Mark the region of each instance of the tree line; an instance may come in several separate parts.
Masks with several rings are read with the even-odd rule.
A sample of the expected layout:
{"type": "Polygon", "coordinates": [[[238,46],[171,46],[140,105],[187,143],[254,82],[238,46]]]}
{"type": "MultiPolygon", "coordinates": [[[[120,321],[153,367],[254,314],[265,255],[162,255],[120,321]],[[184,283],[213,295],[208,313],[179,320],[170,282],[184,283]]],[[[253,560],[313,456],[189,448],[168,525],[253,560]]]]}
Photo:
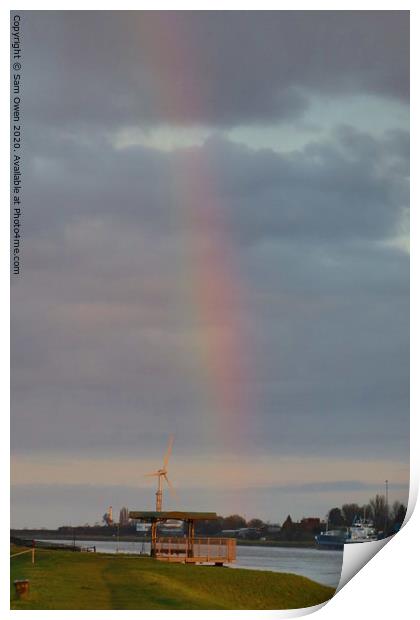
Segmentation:
{"type": "Polygon", "coordinates": [[[370,499],[368,504],[362,505],[354,503],[343,504],[341,508],[337,507],[331,508],[328,514],[328,523],[329,527],[350,527],[356,518],[363,518],[372,521],[376,530],[389,532],[398,531],[402,525],[407,511],[407,507],[399,501],[394,501],[390,507],[387,503],[385,495],[377,494],[375,497],[370,499]]]}
{"type": "MultiPolygon", "coordinates": [[[[242,515],[234,514],[226,517],[220,516],[215,520],[201,521],[196,522],[195,531],[197,536],[221,535],[223,531],[241,530],[248,527],[247,538],[259,538],[263,537],[269,540],[304,541],[313,540],[314,536],[325,530],[326,524],[318,519],[305,519],[295,523],[289,515],[282,524],[272,524],[257,518],[246,519],[242,515]]],[[[378,494],[366,504],[346,503],[339,507],[334,507],[329,510],[326,518],[329,529],[350,527],[356,518],[364,518],[372,521],[377,531],[391,534],[399,530],[404,520],[407,508],[399,501],[395,501],[391,506],[387,505],[385,496],[378,494]]],[[[103,526],[97,525],[92,527],[87,525],[78,527],[62,526],[57,529],[63,534],[67,533],[109,535],[114,535],[118,524],[120,535],[133,535],[135,528],[135,522],[131,521],[124,523],[127,519],[122,519],[119,524],[114,523],[103,526]]]]}

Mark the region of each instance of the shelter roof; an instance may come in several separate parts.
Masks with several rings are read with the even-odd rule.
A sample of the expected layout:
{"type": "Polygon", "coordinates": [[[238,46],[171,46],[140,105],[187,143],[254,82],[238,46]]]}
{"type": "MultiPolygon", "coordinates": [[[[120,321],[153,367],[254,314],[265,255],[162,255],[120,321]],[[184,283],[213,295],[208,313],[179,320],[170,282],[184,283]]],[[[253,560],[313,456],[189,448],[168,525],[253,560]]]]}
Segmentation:
{"type": "Polygon", "coordinates": [[[130,511],[128,516],[132,519],[137,519],[143,521],[150,521],[160,519],[165,520],[169,519],[187,521],[210,520],[214,520],[218,518],[216,512],[201,512],[179,511],[163,511],[159,512],[155,511],[130,511]]]}

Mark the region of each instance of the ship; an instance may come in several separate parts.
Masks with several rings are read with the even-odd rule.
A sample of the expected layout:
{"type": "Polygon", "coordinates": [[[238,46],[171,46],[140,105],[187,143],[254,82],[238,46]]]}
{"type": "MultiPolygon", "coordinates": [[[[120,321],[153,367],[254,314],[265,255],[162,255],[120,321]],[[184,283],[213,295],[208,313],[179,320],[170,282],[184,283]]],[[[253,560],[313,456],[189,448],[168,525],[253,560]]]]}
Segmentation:
{"type": "Polygon", "coordinates": [[[314,537],[318,546],[324,548],[329,549],[342,550],[345,544],[350,544],[366,542],[377,540],[377,533],[372,522],[367,520],[356,517],[351,527],[343,529],[327,530],[314,537]]]}

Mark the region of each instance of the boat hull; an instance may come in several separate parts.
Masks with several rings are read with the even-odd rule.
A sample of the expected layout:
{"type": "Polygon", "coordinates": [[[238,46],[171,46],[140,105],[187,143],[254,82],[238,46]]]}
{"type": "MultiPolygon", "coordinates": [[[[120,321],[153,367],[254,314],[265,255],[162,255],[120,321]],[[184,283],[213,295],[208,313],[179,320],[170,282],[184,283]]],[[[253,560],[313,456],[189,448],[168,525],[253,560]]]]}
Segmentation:
{"type": "Polygon", "coordinates": [[[344,536],[337,536],[322,534],[318,534],[320,535],[315,536],[315,540],[318,546],[325,549],[338,550],[342,550],[346,541],[344,536]]]}

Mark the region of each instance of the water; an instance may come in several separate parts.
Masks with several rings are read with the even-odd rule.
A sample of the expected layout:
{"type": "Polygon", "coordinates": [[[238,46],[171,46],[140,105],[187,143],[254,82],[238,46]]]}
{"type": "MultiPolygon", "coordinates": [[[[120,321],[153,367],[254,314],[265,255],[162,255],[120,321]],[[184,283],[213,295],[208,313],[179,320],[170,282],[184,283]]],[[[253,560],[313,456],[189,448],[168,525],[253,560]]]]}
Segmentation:
{"type": "MultiPolygon", "coordinates": [[[[255,546],[237,546],[237,561],[230,566],[234,568],[242,568],[292,573],[307,577],[320,583],[334,587],[338,585],[341,574],[343,551],[325,550],[314,548],[271,547],[255,546]]],[[[134,542],[119,541],[119,553],[137,554],[150,552],[150,543],[138,541],[134,542]]],[[[117,543],[114,539],[109,541],[88,540],[76,541],[76,545],[85,546],[96,546],[96,551],[104,553],[115,553],[117,549],[117,543]]],[[[72,540],[54,539],[48,539],[49,542],[72,544],[72,540]]]]}
{"type": "Polygon", "coordinates": [[[251,546],[247,547],[237,546],[237,560],[234,566],[240,568],[246,568],[260,570],[268,570],[276,572],[288,572],[307,577],[320,583],[334,587],[338,585],[340,578],[342,565],[343,551],[323,550],[315,548],[270,547],[251,546]]]}

